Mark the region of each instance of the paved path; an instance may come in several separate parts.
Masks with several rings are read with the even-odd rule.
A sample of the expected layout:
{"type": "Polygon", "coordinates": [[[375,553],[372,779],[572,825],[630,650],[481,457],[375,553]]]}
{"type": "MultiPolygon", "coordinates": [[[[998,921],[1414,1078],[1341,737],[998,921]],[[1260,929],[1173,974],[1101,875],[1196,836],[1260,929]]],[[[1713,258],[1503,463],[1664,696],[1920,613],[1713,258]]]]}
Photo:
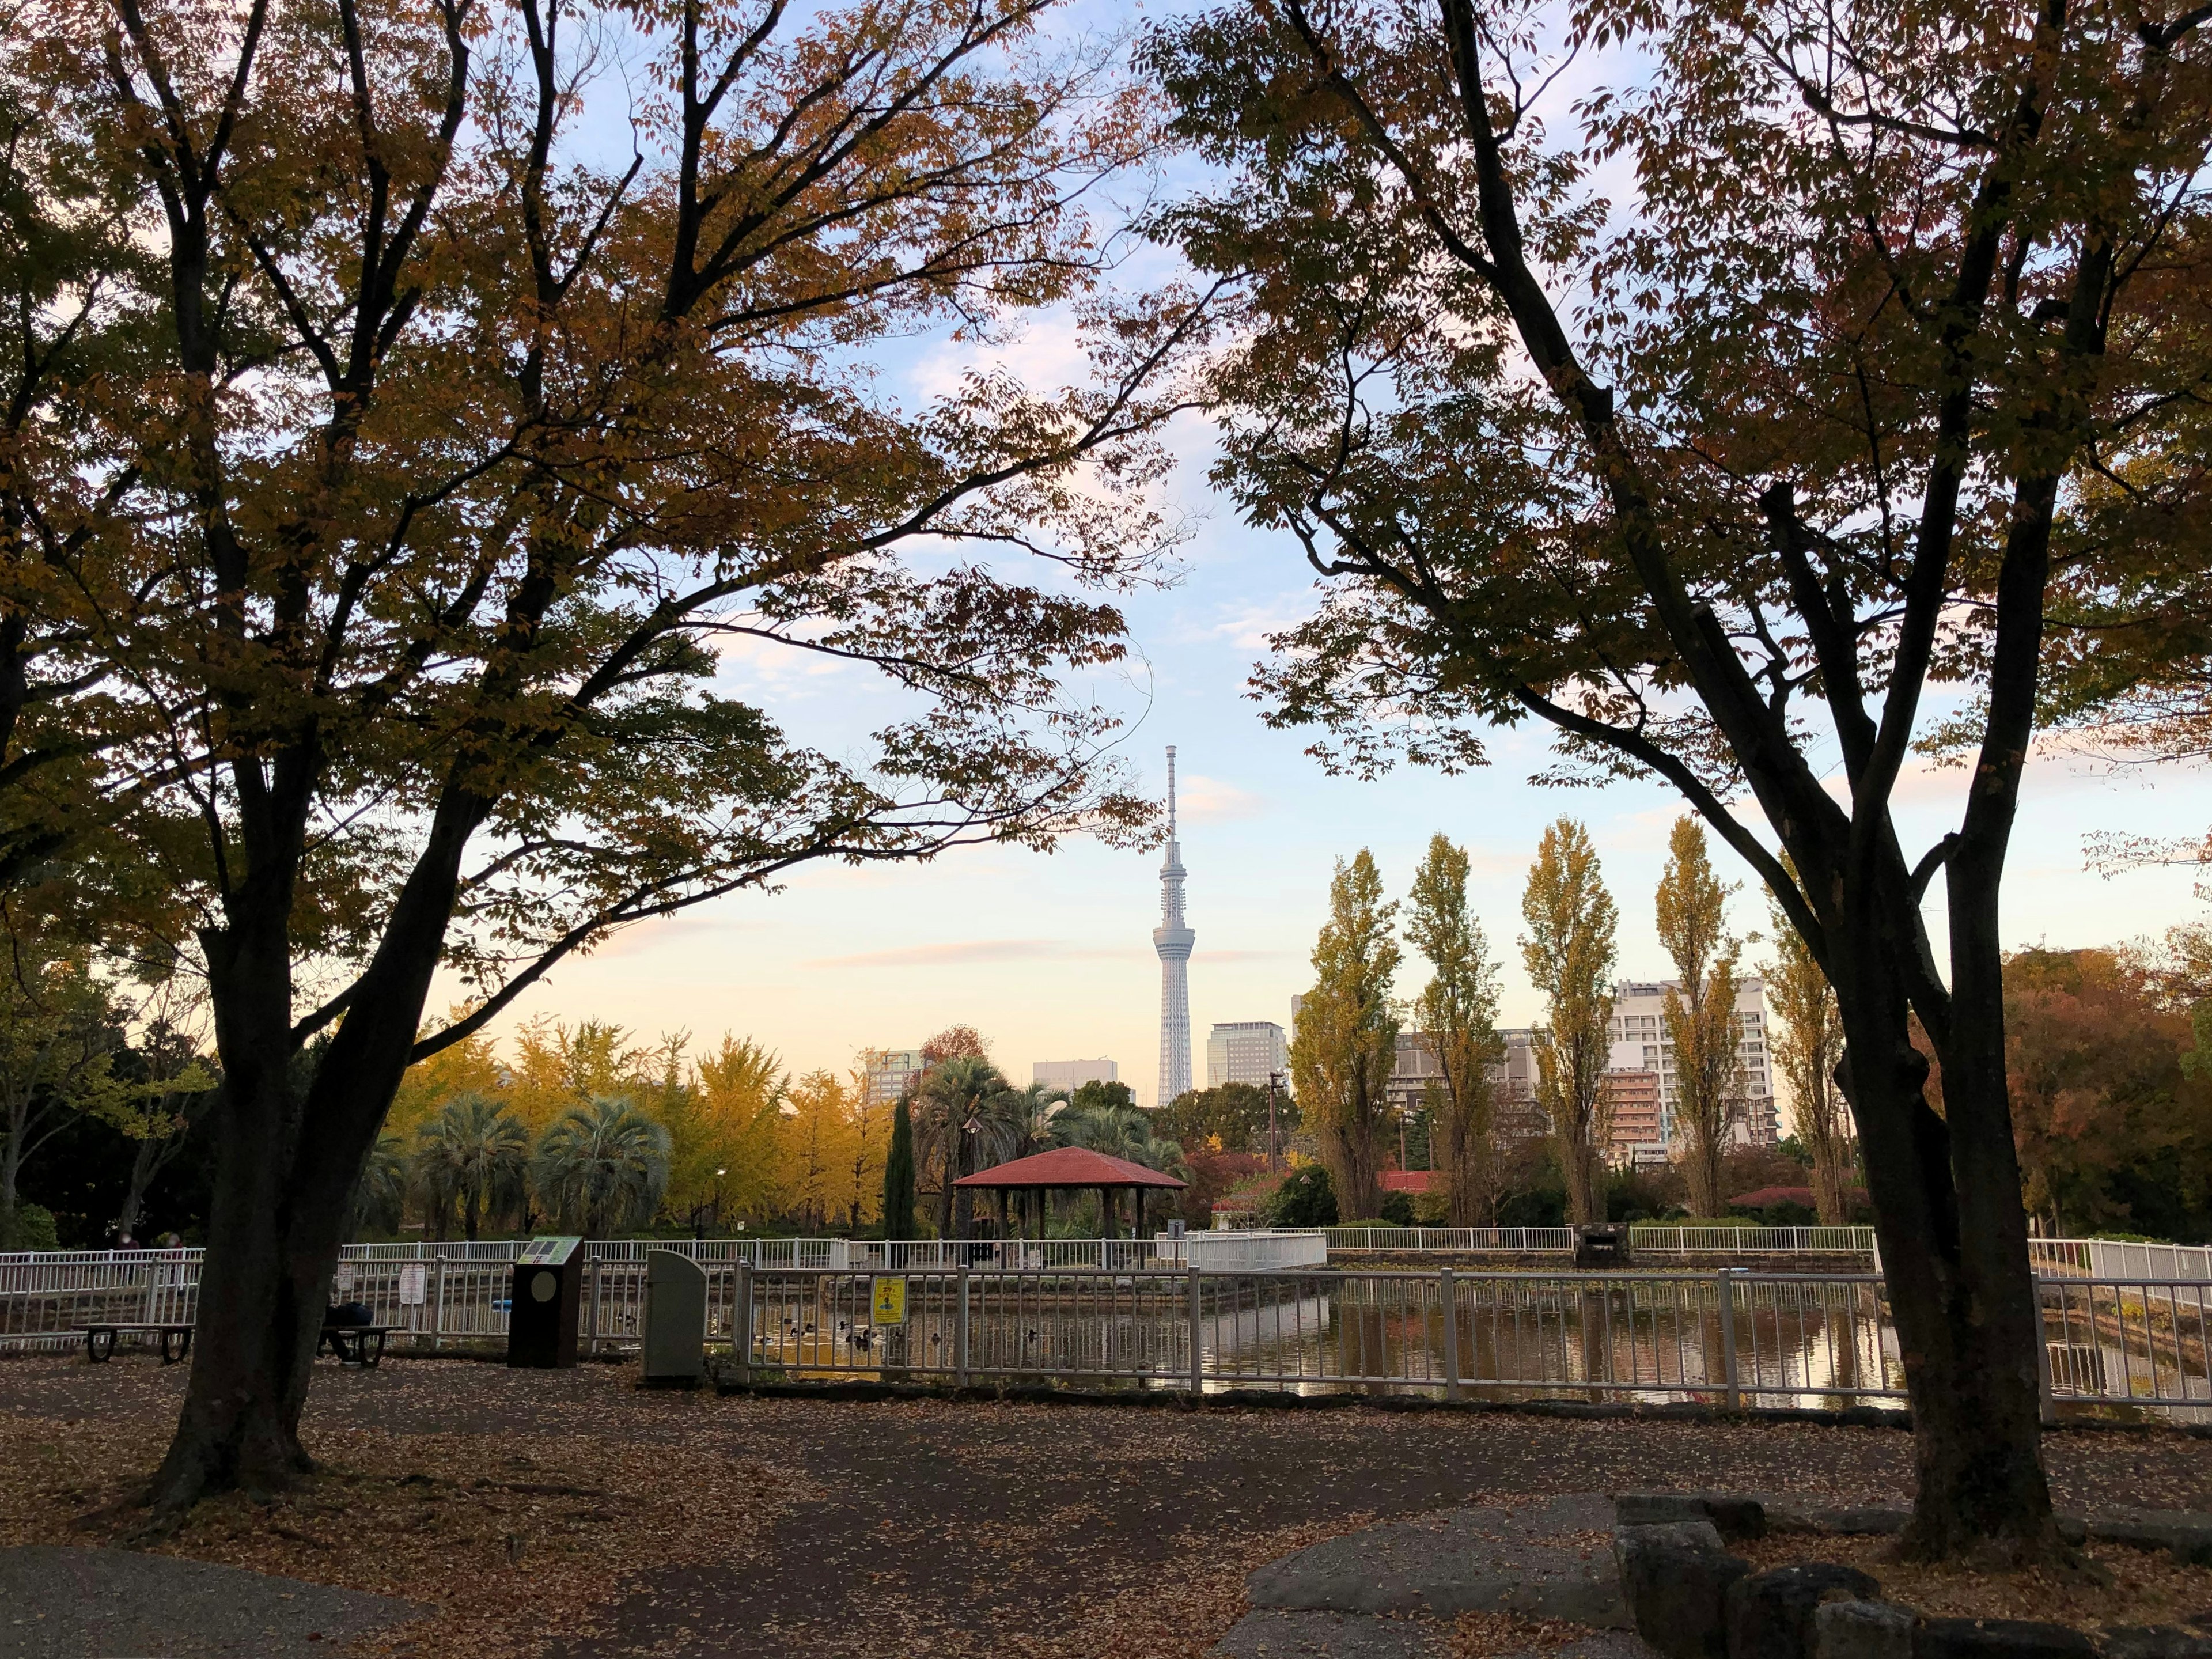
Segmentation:
{"type": "Polygon", "coordinates": [[[406,1601],[225,1566],[121,1549],[23,1546],[0,1550],[0,1659],[196,1659],[221,1655],[255,1656],[255,1659],[327,1659],[336,1644],[362,1632],[404,1621],[418,1611],[406,1601]]]}
{"type": "Polygon", "coordinates": [[[1310,1547],[1252,1571],[1245,1583],[1252,1607],[1216,1650],[1224,1659],[1443,1659],[1456,1616],[1466,1612],[1511,1613],[1586,1627],[1587,1635],[1547,1652],[1584,1659],[1650,1659],[1650,1651],[1631,1632],[1611,1548],[1613,1502],[1603,1494],[1578,1493],[1522,1504],[1456,1508],[1370,1528],[1310,1547]]]}

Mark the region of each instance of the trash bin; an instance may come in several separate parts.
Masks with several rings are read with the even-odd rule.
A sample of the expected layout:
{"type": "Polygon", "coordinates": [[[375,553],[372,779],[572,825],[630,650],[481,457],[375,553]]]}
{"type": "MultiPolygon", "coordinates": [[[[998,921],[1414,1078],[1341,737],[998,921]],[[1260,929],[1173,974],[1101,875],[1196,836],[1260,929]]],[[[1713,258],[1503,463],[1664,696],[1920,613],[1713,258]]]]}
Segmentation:
{"type": "Polygon", "coordinates": [[[580,1237],[544,1237],[528,1241],[514,1261],[510,1302],[507,1364],[512,1367],[569,1368],[577,1364],[581,1288],[585,1263],[580,1255],[580,1237]]]}
{"type": "Polygon", "coordinates": [[[656,1249],[647,1252],[647,1294],[642,1346],[642,1375],[647,1384],[690,1385],[703,1379],[708,1282],[704,1270],[691,1258],[674,1250],[656,1249]]]}

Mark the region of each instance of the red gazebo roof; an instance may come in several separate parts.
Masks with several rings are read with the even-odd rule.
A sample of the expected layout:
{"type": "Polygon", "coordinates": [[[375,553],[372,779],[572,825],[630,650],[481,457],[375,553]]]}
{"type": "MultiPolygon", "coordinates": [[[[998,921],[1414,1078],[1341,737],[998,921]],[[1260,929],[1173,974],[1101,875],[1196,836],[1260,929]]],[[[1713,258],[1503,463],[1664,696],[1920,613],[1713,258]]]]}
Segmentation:
{"type": "Polygon", "coordinates": [[[1061,1147],[1030,1155],[961,1178],[954,1182],[955,1188],[1183,1188],[1187,1182],[1138,1164],[1080,1147],[1061,1147]]]}

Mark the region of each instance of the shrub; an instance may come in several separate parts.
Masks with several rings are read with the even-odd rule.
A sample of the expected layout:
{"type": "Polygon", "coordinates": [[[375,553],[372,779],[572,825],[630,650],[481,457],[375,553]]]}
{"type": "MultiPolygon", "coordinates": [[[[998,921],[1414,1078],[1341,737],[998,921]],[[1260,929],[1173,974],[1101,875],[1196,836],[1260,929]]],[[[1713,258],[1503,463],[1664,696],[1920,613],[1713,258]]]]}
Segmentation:
{"type": "Polygon", "coordinates": [[[1339,1211],[1333,1182],[1325,1166],[1313,1164],[1296,1170],[1285,1178],[1268,1206],[1267,1219],[1272,1226],[1297,1228],[1327,1227],[1338,1224],[1339,1211]]]}

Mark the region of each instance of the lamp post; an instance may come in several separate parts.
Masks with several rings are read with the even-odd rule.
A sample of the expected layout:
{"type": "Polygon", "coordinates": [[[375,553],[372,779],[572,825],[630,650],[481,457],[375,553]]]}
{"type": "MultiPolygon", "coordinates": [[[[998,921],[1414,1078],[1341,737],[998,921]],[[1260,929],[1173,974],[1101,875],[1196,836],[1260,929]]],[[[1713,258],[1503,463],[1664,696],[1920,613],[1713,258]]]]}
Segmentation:
{"type": "Polygon", "coordinates": [[[1280,1071],[1271,1071],[1268,1075],[1269,1141],[1268,1159],[1268,1171],[1271,1176],[1279,1173],[1277,1123],[1277,1097],[1282,1078],[1280,1071]]]}

